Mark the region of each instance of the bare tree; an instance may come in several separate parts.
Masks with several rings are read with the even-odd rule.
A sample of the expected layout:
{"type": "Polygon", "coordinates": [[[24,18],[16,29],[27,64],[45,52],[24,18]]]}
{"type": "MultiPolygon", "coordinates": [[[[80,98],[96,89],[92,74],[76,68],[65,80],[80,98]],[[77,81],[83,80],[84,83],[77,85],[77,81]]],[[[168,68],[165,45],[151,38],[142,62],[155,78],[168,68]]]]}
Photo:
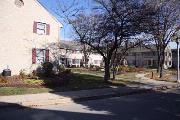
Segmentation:
{"type": "Polygon", "coordinates": [[[180,18],[180,10],[179,5],[180,2],[175,0],[157,0],[152,2],[154,2],[155,3],[151,4],[152,8],[155,8],[151,11],[154,11],[153,19],[151,19],[149,26],[151,32],[154,37],[154,41],[156,46],[156,48],[158,52],[158,66],[157,71],[160,75],[160,79],[163,75],[163,70],[165,59],[165,50],[167,46],[171,41],[171,37],[175,30],[177,23],[180,18]]]}
{"type": "Polygon", "coordinates": [[[130,36],[137,34],[135,33],[140,33],[140,29],[133,25],[137,20],[143,20],[139,17],[141,12],[142,8],[142,4],[138,4],[137,1],[128,0],[126,1],[122,0],[118,1],[114,0],[95,0],[97,3],[96,11],[91,14],[87,15],[88,14],[78,14],[75,19],[71,22],[73,28],[77,35],[79,41],[82,43],[89,45],[93,49],[103,56],[104,61],[105,65],[105,70],[104,81],[108,81],[110,77],[110,72],[112,57],[116,50],[116,49],[120,48],[125,49],[127,50],[136,46],[140,43],[142,43],[143,42],[139,39],[131,39],[130,36]],[[138,19],[136,18],[138,17],[140,18],[138,19]]]}
{"type": "MultiPolygon", "coordinates": [[[[97,52],[101,55],[103,56],[105,68],[104,81],[108,81],[110,77],[110,69],[112,65],[113,61],[112,56],[116,55],[116,51],[117,49],[121,49],[122,51],[122,55],[124,53],[129,49],[134,47],[143,42],[141,39],[131,39],[131,36],[138,34],[145,30],[142,23],[148,23],[143,21],[149,20],[145,17],[148,11],[146,6],[147,3],[143,1],[135,0],[94,0],[96,4],[96,5],[93,10],[94,11],[88,11],[88,14],[82,11],[84,10],[80,9],[76,9],[78,8],[76,6],[73,12],[69,12],[65,14],[64,15],[65,20],[71,25],[75,34],[75,36],[76,40],[77,40],[83,44],[90,46],[93,50],[97,52]],[[147,11],[147,12],[141,12],[145,10],[147,11]],[[141,16],[143,15],[141,14],[144,13],[145,16],[141,16]]],[[[61,13],[65,13],[64,11],[61,13]]]]}

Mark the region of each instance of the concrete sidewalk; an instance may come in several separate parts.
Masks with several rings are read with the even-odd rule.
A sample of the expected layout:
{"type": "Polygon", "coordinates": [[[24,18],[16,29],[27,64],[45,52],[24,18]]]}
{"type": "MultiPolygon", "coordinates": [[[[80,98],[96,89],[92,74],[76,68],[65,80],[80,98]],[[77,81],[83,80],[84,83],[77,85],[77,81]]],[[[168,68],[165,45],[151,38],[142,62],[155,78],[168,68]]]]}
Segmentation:
{"type": "Polygon", "coordinates": [[[4,96],[0,96],[0,107],[7,107],[13,105],[24,106],[28,107],[33,106],[39,106],[55,104],[65,104],[71,102],[76,102],[91,99],[97,99],[103,97],[109,97],[113,95],[123,95],[130,94],[141,91],[141,92],[145,90],[143,89],[132,88],[126,87],[118,87],[116,88],[106,88],[102,89],[84,90],[78,91],[62,92],[48,93],[34,94],[20,95],[4,96]]]}
{"type": "Polygon", "coordinates": [[[62,92],[48,93],[34,94],[22,95],[4,96],[0,96],[0,108],[15,106],[23,106],[27,107],[40,106],[50,105],[61,104],[67,104],[72,102],[76,102],[90,100],[100,99],[112,97],[116,97],[134,94],[137,94],[149,92],[155,90],[159,90],[164,89],[173,88],[177,87],[177,84],[164,84],[155,86],[155,85],[149,87],[148,88],[146,84],[145,85],[141,85],[141,87],[138,86],[140,85],[136,85],[127,87],[116,87],[100,89],[84,90],[78,91],[62,92]]]}
{"type": "Polygon", "coordinates": [[[140,79],[136,80],[130,80],[135,82],[142,83],[138,85],[137,84],[135,85],[129,85],[129,87],[133,87],[134,86],[141,88],[148,89],[161,89],[163,87],[168,89],[178,87],[178,84],[174,82],[160,81],[151,79],[147,77],[144,76],[147,74],[137,74],[136,77],[140,79]]]}

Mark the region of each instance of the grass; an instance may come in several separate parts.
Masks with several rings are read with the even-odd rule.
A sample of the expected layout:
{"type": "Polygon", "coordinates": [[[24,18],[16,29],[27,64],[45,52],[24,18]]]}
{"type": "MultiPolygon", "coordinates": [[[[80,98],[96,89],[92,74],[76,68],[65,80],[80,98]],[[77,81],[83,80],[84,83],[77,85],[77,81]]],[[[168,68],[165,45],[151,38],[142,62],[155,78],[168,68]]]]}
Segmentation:
{"type": "Polygon", "coordinates": [[[0,87],[0,93],[1,97],[3,95],[17,95],[26,94],[30,94],[41,93],[53,91],[51,89],[47,88],[23,88],[9,87],[0,87]]]}
{"type": "MultiPolygon", "coordinates": [[[[0,95],[11,95],[28,94],[42,93],[51,92],[59,92],[68,91],[81,90],[90,89],[101,88],[105,88],[109,87],[113,85],[118,86],[125,86],[125,83],[120,83],[122,82],[116,83],[106,83],[103,81],[103,77],[99,76],[86,74],[82,74],[74,73],[72,77],[73,78],[68,85],[60,87],[42,88],[27,88],[9,87],[0,87],[0,95]]],[[[25,80],[26,83],[31,84],[38,84],[44,81],[40,80],[25,80]]]]}
{"type": "Polygon", "coordinates": [[[172,79],[172,77],[176,75],[176,71],[170,70],[164,70],[163,73],[163,77],[161,78],[159,78],[159,73],[156,72],[156,70],[153,70],[145,73],[147,73],[145,76],[149,78],[152,78],[152,71],[153,73],[153,79],[160,81],[174,82],[178,82],[177,81],[172,79]]]}
{"type": "Polygon", "coordinates": [[[117,80],[118,79],[129,80],[137,80],[138,78],[136,76],[137,73],[133,72],[132,73],[130,72],[128,73],[116,75],[117,80]]]}
{"type": "Polygon", "coordinates": [[[39,79],[41,80],[31,79],[27,79],[23,81],[24,83],[29,84],[35,84],[33,85],[39,84],[43,84],[44,82],[44,80],[39,79]]]}
{"type": "MultiPolygon", "coordinates": [[[[131,73],[121,74],[116,76],[118,79],[114,81],[111,81],[111,83],[105,83],[103,80],[103,72],[99,71],[100,72],[95,71],[79,70],[75,69],[71,70],[74,72],[72,75],[68,85],[63,86],[59,87],[41,88],[25,88],[7,87],[1,87],[0,90],[0,95],[8,95],[27,94],[31,94],[49,92],[59,92],[68,91],[83,90],[101,88],[106,88],[112,86],[120,86],[122,87],[127,85],[128,84],[140,84],[137,82],[132,81],[133,78],[133,80],[138,79],[135,77],[136,73],[131,73]]],[[[41,79],[37,80],[33,79],[28,79],[23,81],[27,84],[34,85],[39,85],[45,82],[46,80],[41,79]]]]}
{"type": "Polygon", "coordinates": [[[79,68],[70,68],[73,73],[76,73],[87,74],[99,76],[103,76],[104,72],[100,71],[92,71],[87,69],[79,68]]]}

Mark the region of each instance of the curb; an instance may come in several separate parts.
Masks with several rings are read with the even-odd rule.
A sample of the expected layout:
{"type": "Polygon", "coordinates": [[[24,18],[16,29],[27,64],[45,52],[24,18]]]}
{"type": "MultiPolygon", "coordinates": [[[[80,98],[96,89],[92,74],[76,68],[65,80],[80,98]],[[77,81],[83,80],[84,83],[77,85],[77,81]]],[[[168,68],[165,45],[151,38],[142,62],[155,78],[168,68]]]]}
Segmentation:
{"type": "MultiPolygon", "coordinates": [[[[163,85],[165,86],[160,86],[152,88],[146,89],[135,89],[131,91],[127,92],[119,93],[121,92],[116,92],[108,94],[96,95],[92,96],[80,97],[69,98],[73,101],[76,102],[80,102],[94,100],[98,100],[108,98],[118,97],[132,95],[140,94],[149,93],[156,91],[158,92],[159,91],[170,89],[180,88],[179,87],[179,85],[175,85],[169,86],[163,85]]],[[[58,101],[58,99],[55,99],[51,101],[45,101],[43,102],[47,104],[40,103],[40,104],[34,102],[20,103],[0,103],[0,108],[20,108],[35,107],[49,105],[55,105],[63,103],[62,101],[58,101]],[[56,101],[57,102],[52,102],[52,101],[56,101]]]]}
{"type": "Polygon", "coordinates": [[[0,109],[3,108],[3,109],[10,108],[20,108],[18,109],[22,108],[26,108],[27,107],[20,105],[22,104],[14,103],[4,103],[0,104],[0,109]]]}
{"type": "Polygon", "coordinates": [[[117,97],[125,96],[139,94],[147,93],[152,92],[152,89],[140,89],[142,90],[138,90],[125,93],[116,93],[103,95],[95,96],[84,97],[78,98],[73,98],[72,100],[76,102],[80,102],[92,100],[96,100],[108,98],[117,97]]]}

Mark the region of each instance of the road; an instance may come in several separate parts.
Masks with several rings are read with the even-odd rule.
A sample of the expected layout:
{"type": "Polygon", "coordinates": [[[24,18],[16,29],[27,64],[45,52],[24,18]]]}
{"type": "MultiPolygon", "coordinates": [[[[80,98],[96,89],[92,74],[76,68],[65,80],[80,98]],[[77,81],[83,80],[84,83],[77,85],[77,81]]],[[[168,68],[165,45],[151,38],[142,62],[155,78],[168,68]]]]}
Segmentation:
{"type": "Polygon", "coordinates": [[[58,105],[43,106],[34,108],[10,108],[0,109],[0,120],[180,120],[180,89],[176,90],[170,90],[166,92],[162,93],[163,92],[153,93],[149,93],[137,95],[133,95],[121,97],[112,98],[99,100],[94,100],[75,103],[75,102],[58,105]]]}

